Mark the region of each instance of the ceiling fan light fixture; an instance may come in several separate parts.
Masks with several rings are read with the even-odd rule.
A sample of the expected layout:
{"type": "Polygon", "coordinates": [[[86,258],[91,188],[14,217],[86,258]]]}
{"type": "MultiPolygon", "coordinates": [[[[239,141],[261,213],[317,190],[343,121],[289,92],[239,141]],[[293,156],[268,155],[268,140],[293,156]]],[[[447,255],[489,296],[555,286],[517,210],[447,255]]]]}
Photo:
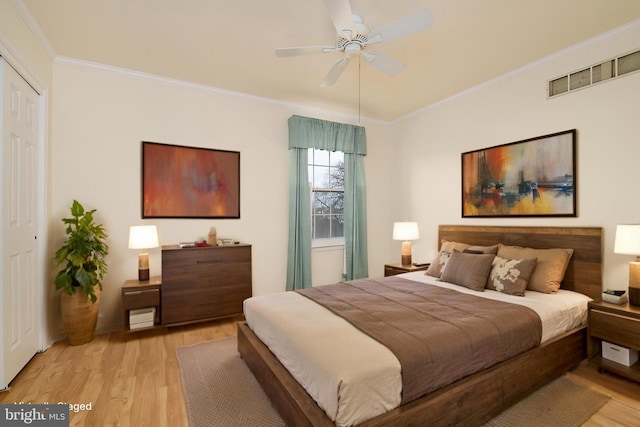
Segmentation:
{"type": "Polygon", "coordinates": [[[362,50],[362,46],[359,43],[355,42],[350,42],[352,43],[347,43],[344,48],[344,51],[347,57],[352,58],[354,58],[361,54],[362,50]]]}

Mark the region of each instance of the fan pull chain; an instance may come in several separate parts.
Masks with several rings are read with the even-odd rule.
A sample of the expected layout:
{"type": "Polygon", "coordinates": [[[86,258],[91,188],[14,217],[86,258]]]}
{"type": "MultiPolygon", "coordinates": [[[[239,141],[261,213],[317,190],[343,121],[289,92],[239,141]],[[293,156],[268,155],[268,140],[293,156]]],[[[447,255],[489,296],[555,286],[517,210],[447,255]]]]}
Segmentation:
{"type": "Polygon", "coordinates": [[[358,58],[358,125],[361,126],[361,60],[362,56],[360,55],[358,58]]]}

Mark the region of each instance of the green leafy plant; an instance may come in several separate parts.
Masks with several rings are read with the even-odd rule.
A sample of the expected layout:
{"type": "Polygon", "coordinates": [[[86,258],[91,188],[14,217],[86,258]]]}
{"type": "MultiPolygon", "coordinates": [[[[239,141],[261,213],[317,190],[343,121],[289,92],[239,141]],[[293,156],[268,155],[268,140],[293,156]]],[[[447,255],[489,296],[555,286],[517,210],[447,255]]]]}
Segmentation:
{"type": "Polygon", "coordinates": [[[97,301],[95,290],[96,285],[102,290],[102,280],[107,271],[107,265],[104,258],[108,253],[108,246],[105,241],[107,236],[102,224],[95,224],[93,216],[97,209],[86,211],[78,201],[74,200],[71,207],[71,217],[61,219],[66,226],[66,233],[67,237],[64,243],[55,253],[56,266],[66,263],[65,267],[57,273],[55,280],[56,290],[62,290],[67,294],[72,295],[79,290],[86,294],[93,304],[97,301]]]}

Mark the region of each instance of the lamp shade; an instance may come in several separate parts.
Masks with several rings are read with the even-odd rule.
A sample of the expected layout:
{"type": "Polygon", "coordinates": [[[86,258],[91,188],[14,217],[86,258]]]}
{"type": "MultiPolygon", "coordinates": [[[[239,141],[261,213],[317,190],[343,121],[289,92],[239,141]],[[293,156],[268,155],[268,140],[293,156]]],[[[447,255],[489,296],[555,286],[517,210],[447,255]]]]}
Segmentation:
{"type": "Polygon", "coordinates": [[[395,222],[393,228],[393,240],[400,240],[404,241],[415,240],[419,239],[419,231],[417,222],[395,222]]]}
{"type": "Polygon", "coordinates": [[[640,224],[619,224],[617,226],[615,239],[614,252],[618,254],[640,255],[640,224]]]}
{"type": "Polygon", "coordinates": [[[139,226],[130,226],[129,242],[128,247],[131,249],[147,249],[159,247],[157,229],[155,225],[141,225],[139,226]]]}

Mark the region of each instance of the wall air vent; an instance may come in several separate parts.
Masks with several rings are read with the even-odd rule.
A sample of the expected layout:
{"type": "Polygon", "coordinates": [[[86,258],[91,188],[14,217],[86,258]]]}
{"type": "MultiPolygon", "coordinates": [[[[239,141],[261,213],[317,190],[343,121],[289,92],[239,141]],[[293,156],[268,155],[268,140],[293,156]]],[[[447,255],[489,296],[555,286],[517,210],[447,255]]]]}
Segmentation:
{"type": "Polygon", "coordinates": [[[555,78],[548,81],[548,98],[550,98],[599,83],[626,75],[640,70],[640,50],[638,50],[573,72],[555,78]]]}

